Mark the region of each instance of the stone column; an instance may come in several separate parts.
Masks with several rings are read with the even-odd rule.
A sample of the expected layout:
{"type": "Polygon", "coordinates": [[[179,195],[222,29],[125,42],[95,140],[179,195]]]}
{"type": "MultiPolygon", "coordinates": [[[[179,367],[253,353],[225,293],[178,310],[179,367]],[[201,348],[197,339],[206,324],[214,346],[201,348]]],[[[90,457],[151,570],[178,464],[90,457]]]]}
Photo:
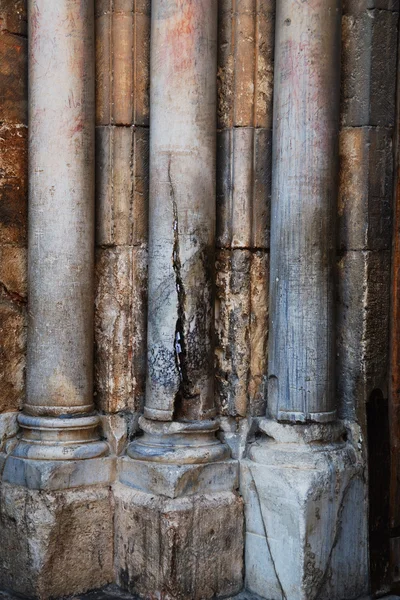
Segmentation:
{"type": "Polygon", "coordinates": [[[93,274],[94,252],[94,79],[92,2],[76,1],[50,4],[39,0],[30,3],[29,21],[29,230],[28,273],[29,315],[28,319],[27,397],[19,422],[22,430],[21,440],[13,455],[36,459],[68,459],[100,456],[106,452],[107,444],[99,441],[97,416],[93,415],[93,274]]]}
{"type": "Polygon", "coordinates": [[[153,0],[151,36],[149,263],[148,347],[146,400],[144,414],[139,423],[144,433],[130,444],[127,457],[120,462],[120,481],[140,492],[117,486],[117,559],[120,583],[131,592],[157,596],[166,593],[172,597],[209,598],[239,591],[241,586],[242,532],[241,500],[233,491],[237,485],[237,462],[229,460],[229,449],[217,439],[218,422],[214,405],[213,340],[214,318],[214,263],[216,196],[216,111],[217,3],[213,0],[170,1],[153,0]],[[224,541],[227,535],[234,541],[229,549],[224,541]],[[145,530],[149,532],[146,540],[138,533],[145,530]],[[134,538],[135,553],[128,552],[134,538]],[[225,529],[223,537],[215,533],[225,529]]]}
{"type": "Polygon", "coordinates": [[[275,57],[272,197],[271,215],[270,334],[268,409],[269,419],[260,420],[260,429],[267,436],[249,449],[249,460],[243,462],[243,489],[248,510],[246,555],[247,587],[263,596],[267,589],[269,599],[312,600],[321,597],[335,599],[360,596],[365,593],[368,580],[364,510],[357,508],[364,503],[363,469],[359,454],[341,423],[336,422],[334,318],[335,214],[337,204],[341,9],[341,0],[281,0],[277,3],[275,57]],[[339,571],[342,577],[331,578],[329,573],[339,571]]]}
{"type": "Polygon", "coordinates": [[[23,411],[18,418],[20,428],[19,441],[6,460],[0,492],[0,538],[4,541],[0,549],[0,589],[9,589],[28,597],[62,597],[102,586],[112,580],[112,520],[109,485],[112,474],[113,459],[104,457],[109,447],[98,435],[99,418],[94,411],[92,381],[94,245],[94,13],[92,0],[30,0],[28,9],[29,71],[29,188],[27,396],[23,411]]]}

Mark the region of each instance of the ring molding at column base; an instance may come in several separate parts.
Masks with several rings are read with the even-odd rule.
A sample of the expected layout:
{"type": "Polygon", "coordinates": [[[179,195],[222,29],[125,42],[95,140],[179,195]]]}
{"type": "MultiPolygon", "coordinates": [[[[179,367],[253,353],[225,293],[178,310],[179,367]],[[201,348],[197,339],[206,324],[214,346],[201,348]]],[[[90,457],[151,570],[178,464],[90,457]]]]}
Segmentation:
{"type": "Polygon", "coordinates": [[[11,453],[14,456],[26,459],[39,460],[81,460],[100,457],[109,452],[108,444],[100,439],[99,430],[100,420],[98,415],[92,415],[68,418],[36,417],[21,413],[18,417],[18,423],[21,429],[19,436],[19,441],[11,453]]]}
{"type": "Polygon", "coordinates": [[[130,458],[143,461],[182,464],[199,464],[222,461],[230,457],[229,447],[218,440],[215,435],[220,423],[211,420],[199,422],[159,422],[149,421],[143,416],[139,420],[139,425],[144,432],[144,436],[136,438],[128,447],[127,453],[130,458]]]}

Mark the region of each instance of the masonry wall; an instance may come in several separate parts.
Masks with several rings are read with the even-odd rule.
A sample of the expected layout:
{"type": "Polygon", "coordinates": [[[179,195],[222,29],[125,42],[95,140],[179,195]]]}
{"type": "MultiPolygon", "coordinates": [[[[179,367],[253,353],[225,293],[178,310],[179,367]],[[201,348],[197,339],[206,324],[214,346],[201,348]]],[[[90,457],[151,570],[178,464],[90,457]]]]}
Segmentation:
{"type": "MultiPolygon", "coordinates": [[[[216,275],[216,342],[215,359],[216,399],[224,438],[230,445],[234,457],[241,457],[256,428],[253,418],[265,415],[267,402],[269,240],[274,34],[274,0],[219,0],[217,220],[216,275]]],[[[144,401],[146,356],[149,95],[150,0],[96,0],[96,225],[95,382],[96,404],[103,417],[104,432],[117,453],[123,453],[128,438],[133,436],[144,401]]],[[[342,84],[337,249],[337,387],[340,418],[345,420],[366,461],[367,434],[366,406],[374,390],[380,390],[384,399],[388,396],[390,282],[396,70],[397,66],[398,4],[395,0],[345,0],[343,4],[342,37],[342,84]]],[[[24,401],[27,216],[27,145],[26,8],[24,0],[0,0],[0,452],[15,431],[14,416],[24,401]]]]}

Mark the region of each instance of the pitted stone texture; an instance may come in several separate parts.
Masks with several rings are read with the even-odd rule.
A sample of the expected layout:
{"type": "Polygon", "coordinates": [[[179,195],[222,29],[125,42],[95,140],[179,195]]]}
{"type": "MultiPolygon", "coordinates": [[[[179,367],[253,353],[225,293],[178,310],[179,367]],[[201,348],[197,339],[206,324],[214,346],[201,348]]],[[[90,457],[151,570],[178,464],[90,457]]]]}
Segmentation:
{"type": "Polygon", "coordinates": [[[106,457],[90,459],[65,461],[59,460],[40,460],[26,459],[14,456],[8,456],[4,467],[3,476],[4,481],[33,490],[57,491],[86,486],[111,484],[115,480],[116,468],[116,457],[106,457]]]}
{"type": "Polygon", "coordinates": [[[241,474],[241,489],[244,497],[246,514],[246,588],[259,594],[273,600],[336,600],[359,597],[368,591],[367,525],[366,520],[366,488],[363,475],[363,466],[354,450],[349,444],[343,443],[324,445],[318,444],[303,445],[278,443],[270,441],[253,444],[250,453],[252,460],[243,460],[241,474]]]}
{"type": "Polygon", "coordinates": [[[0,122],[8,121],[10,123],[25,123],[27,119],[27,80],[26,76],[27,54],[27,43],[26,0],[0,0],[0,88],[1,92],[0,115],[0,122]]]}
{"type": "Polygon", "coordinates": [[[217,597],[224,597],[238,593],[242,589],[243,549],[243,508],[241,499],[231,492],[209,495],[199,495],[171,500],[164,497],[151,495],[117,484],[114,489],[116,508],[115,522],[116,526],[116,559],[117,583],[123,588],[144,598],[164,597],[173,600],[205,600],[217,597]]]}
{"type": "Polygon", "coordinates": [[[171,498],[196,495],[202,493],[207,494],[230,490],[235,491],[239,487],[238,470],[239,466],[237,461],[231,460],[201,464],[168,464],[137,460],[133,460],[127,457],[122,457],[118,462],[119,479],[122,483],[136,489],[152,494],[157,494],[171,498]]]}
{"type": "Polygon", "coordinates": [[[25,488],[3,483],[0,492],[0,563],[3,567],[0,571],[0,588],[12,590],[16,593],[41,600],[63,597],[70,594],[79,593],[100,587],[113,580],[113,545],[111,495],[108,487],[91,487],[65,491],[53,492],[32,491],[25,488]]]}
{"type": "Polygon", "coordinates": [[[249,414],[254,415],[264,415],[266,407],[267,374],[268,312],[269,257],[266,251],[251,251],[246,249],[218,250],[216,264],[216,344],[215,348],[216,364],[216,394],[215,398],[220,414],[224,416],[245,417],[249,414]]]}
{"type": "Polygon", "coordinates": [[[97,407],[103,411],[114,413],[125,410],[134,411],[140,410],[144,401],[146,345],[147,269],[147,252],[144,248],[123,247],[97,249],[96,258],[95,340],[95,383],[97,394],[96,399],[97,407]]]}

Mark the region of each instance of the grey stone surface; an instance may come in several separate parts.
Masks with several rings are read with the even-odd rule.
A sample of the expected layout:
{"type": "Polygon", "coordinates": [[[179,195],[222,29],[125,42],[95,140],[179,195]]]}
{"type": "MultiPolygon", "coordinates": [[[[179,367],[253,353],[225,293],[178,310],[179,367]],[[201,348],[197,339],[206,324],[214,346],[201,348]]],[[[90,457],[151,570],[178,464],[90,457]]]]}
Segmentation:
{"type": "Polygon", "coordinates": [[[118,464],[119,478],[120,482],[133,488],[152,494],[156,494],[170,498],[175,498],[203,493],[208,494],[231,490],[236,490],[239,486],[239,465],[237,461],[231,460],[201,464],[168,464],[137,460],[124,457],[119,459],[118,464]]]}
{"type": "Polygon", "coordinates": [[[336,415],[334,376],[335,343],[334,334],[334,288],[333,271],[335,256],[335,225],[338,170],[339,97],[340,81],[340,32],[341,0],[308,3],[281,0],[277,3],[275,58],[273,148],[272,165],[270,287],[270,329],[268,387],[268,410],[270,415],[281,421],[333,421],[336,415]],[[318,70],[309,68],[318,55],[318,70]]]}
{"type": "Polygon", "coordinates": [[[64,461],[40,460],[25,459],[13,456],[7,456],[3,472],[3,481],[18,486],[22,486],[31,490],[41,490],[52,491],[63,490],[101,484],[106,485],[111,483],[115,480],[116,466],[116,458],[112,456],[90,459],[64,461]]]}
{"type": "Polygon", "coordinates": [[[396,57],[396,50],[398,19],[398,13],[385,10],[370,9],[343,15],[342,24],[342,84],[341,88],[342,100],[341,119],[343,126],[393,126],[395,113],[396,57]]]}
{"type": "Polygon", "coordinates": [[[303,444],[277,442],[270,437],[266,440],[253,443],[250,450],[250,460],[243,460],[241,466],[241,489],[244,497],[246,517],[246,546],[245,550],[246,588],[263,596],[268,589],[268,599],[279,600],[284,597],[294,600],[340,600],[357,597],[367,592],[369,583],[368,574],[366,504],[366,489],[360,456],[348,442],[303,444]]]}
{"type": "Polygon", "coordinates": [[[337,346],[337,390],[339,414],[341,418],[352,419],[357,415],[360,424],[364,425],[364,405],[373,389],[380,389],[386,398],[388,391],[389,339],[390,265],[390,249],[375,252],[367,251],[345,252],[338,261],[338,269],[337,346]]]}

